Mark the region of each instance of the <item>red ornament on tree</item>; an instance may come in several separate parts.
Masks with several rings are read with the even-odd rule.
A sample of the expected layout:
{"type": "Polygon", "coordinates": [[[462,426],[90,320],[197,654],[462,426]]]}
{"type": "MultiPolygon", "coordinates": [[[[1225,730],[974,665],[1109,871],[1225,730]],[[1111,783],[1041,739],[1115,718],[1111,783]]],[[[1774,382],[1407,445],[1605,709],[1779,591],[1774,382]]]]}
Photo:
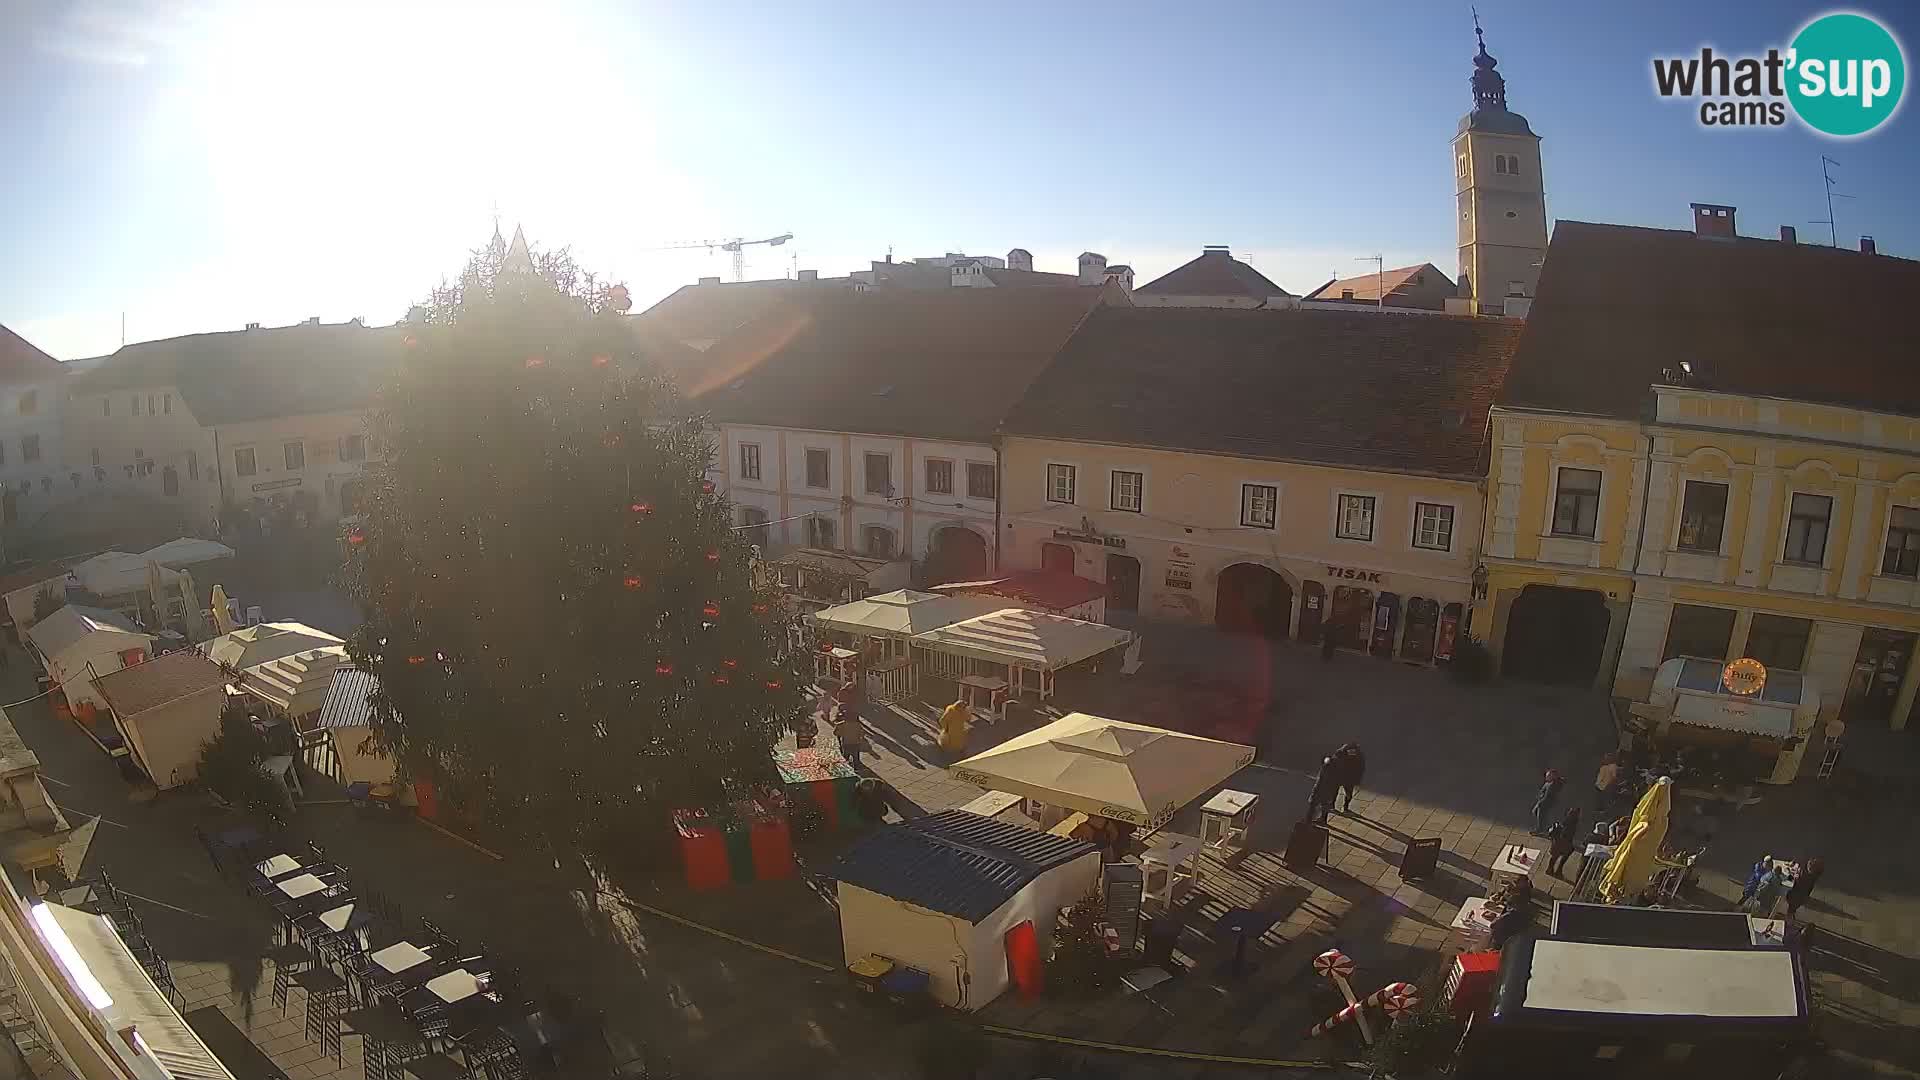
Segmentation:
{"type": "Polygon", "coordinates": [[[352,546],[358,546],[362,544],[367,540],[364,531],[356,528],[349,531],[346,539],[348,544],[352,546]]]}
{"type": "Polygon", "coordinates": [[[709,479],[703,479],[701,483],[701,489],[703,494],[711,494],[715,492],[716,488],[714,482],[709,479]]]}
{"type": "Polygon", "coordinates": [[[535,354],[526,358],[524,366],[528,369],[535,369],[544,367],[546,360],[544,356],[535,354]]]}
{"type": "Polygon", "coordinates": [[[605,448],[612,449],[618,448],[621,444],[622,439],[620,433],[608,433],[603,439],[603,445],[605,448]]]}
{"type": "Polygon", "coordinates": [[[782,680],[774,679],[765,681],[765,685],[768,690],[777,691],[783,688],[782,680]]]}
{"type": "Polygon", "coordinates": [[[716,549],[708,549],[705,554],[706,561],[711,564],[719,562],[720,557],[720,552],[716,549]]]}
{"type": "Polygon", "coordinates": [[[423,655],[416,655],[407,657],[407,664],[416,666],[425,664],[428,658],[423,655]]]}
{"type": "Polygon", "coordinates": [[[673,674],[674,669],[671,663],[663,659],[657,662],[655,670],[657,675],[664,676],[669,676],[673,674]]]}
{"type": "Polygon", "coordinates": [[[403,346],[407,348],[413,348],[418,344],[418,340],[414,335],[408,334],[403,339],[403,346]]]}
{"type": "Polygon", "coordinates": [[[631,513],[635,515],[643,516],[652,514],[654,509],[651,503],[645,502],[632,502],[629,508],[631,513]]]}
{"type": "Polygon", "coordinates": [[[738,660],[733,658],[724,658],[722,661],[723,666],[728,669],[734,669],[738,667],[738,660]]]}
{"type": "Polygon", "coordinates": [[[623,580],[623,585],[629,590],[637,590],[644,586],[646,580],[643,576],[635,574],[629,574],[623,580]]]}
{"type": "Polygon", "coordinates": [[[703,606],[702,613],[709,619],[717,619],[720,614],[720,608],[718,604],[713,602],[708,602],[703,606]]]}
{"type": "Polygon", "coordinates": [[[763,615],[768,614],[770,609],[767,604],[761,603],[756,603],[752,605],[752,612],[757,615],[763,615]]]}
{"type": "Polygon", "coordinates": [[[722,686],[730,684],[730,677],[723,673],[721,674],[715,674],[712,678],[712,683],[717,686],[722,686]]]}
{"type": "Polygon", "coordinates": [[[593,355],[591,361],[593,367],[600,368],[607,367],[611,362],[611,356],[604,353],[593,355]]]}

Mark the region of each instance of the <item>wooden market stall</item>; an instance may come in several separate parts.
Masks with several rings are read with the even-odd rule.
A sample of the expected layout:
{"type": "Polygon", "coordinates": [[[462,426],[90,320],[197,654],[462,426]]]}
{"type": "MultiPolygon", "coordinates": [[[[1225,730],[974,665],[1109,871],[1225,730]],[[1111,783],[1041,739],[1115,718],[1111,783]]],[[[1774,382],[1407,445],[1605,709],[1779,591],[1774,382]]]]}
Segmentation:
{"type": "Polygon", "coordinates": [[[64,693],[67,701],[78,707],[83,703],[98,707],[103,703],[95,686],[98,678],[144,660],[153,651],[154,636],[139,629],[117,611],[69,604],[34,624],[27,636],[50,678],[64,693]]]}
{"type": "MultiPolygon", "coordinates": [[[[985,788],[1018,794],[1044,806],[1074,811],[1150,829],[1164,825],[1180,809],[1239,772],[1254,759],[1253,747],[1075,712],[953,765],[953,777],[985,788]]],[[[1029,813],[1045,825],[1048,813],[1029,813]]]]}
{"type": "Polygon", "coordinates": [[[201,747],[218,733],[227,697],[228,675],[221,667],[193,650],[181,650],[119,670],[98,680],[99,691],[137,764],[159,789],[165,790],[196,780],[201,747]]]}
{"type": "Polygon", "coordinates": [[[991,681],[1005,677],[999,690],[1010,698],[1033,692],[1042,702],[1053,696],[1055,674],[1062,669],[1126,648],[1135,637],[1132,631],[1092,622],[1010,607],[933,629],[911,639],[922,673],[948,677],[967,685],[968,678],[991,681]]]}
{"type": "Polygon", "coordinates": [[[869,682],[868,693],[878,701],[893,701],[917,692],[918,672],[909,642],[920,634],[1004,607],[1004,602],[994,598],[958,597],[903,589],[879,594],[817,611],[807,617],[820,630],[847,635],[865,646],[845,651],[856,655],[847,658],[827,651],[819,662],[819,674],[844,680],[860,653],[868,655],[864,669],[869,682]]]}

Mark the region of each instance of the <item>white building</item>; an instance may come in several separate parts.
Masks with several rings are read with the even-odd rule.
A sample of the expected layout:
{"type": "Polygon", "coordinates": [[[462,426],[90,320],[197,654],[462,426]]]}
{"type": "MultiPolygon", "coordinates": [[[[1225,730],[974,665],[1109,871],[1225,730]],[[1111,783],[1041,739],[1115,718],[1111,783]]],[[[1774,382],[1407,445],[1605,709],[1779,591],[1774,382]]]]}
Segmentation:
{"type": "Polygon", "coordinates": [[[799,548],[916,562],[922,581],[960,580],[997,566],[1000,508],[995,429],[1002,417],[1107,290],[1089,289],[938,290],[824,291],[798,299],[708,351],[699,371],[680,373],[687,394],[717,425],[711,478],[737,506],[739,526],[755,529],[754,540],[770,553],[799,548]]]}
{"type": "Polygon", "coordinates": [[[62,389],[71,371],[52,357],[0,325],[0,537],[12,533],[14,526],[27,522],[69,488],[69,471],[65,464],[60,429],[62,389]]]}

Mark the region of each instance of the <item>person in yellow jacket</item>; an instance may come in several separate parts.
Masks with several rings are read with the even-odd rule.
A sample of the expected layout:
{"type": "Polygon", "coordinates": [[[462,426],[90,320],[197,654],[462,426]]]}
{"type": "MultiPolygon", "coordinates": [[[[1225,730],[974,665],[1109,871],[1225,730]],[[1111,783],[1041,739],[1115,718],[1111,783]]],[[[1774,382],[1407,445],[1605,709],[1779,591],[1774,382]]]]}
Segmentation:
{"type": "Polygon", "coordinates": [[[944,752],[957,755],[965,751],[972,718],[970,708],[964,700],[957,700],[944,709],[939,720],[938,744],[944,752]]]}

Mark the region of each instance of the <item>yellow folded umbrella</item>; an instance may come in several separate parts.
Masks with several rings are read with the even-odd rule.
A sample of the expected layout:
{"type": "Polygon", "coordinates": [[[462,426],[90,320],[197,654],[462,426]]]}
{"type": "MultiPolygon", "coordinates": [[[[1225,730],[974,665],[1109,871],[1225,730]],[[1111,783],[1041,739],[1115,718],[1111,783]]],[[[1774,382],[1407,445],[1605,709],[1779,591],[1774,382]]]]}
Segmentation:
{"type": "Polygon", "coordinates": [[[1601,898],[1611,903],[1618,903],[1636,896],[1646,885],[1660,863],[1657,856],[1668,830],[1671,802],[1671,778],[1661,777],[1643,796],[1631,817],[1626,837],[1615,849],[1603,872],[1600,887],[1601,898]]]}

